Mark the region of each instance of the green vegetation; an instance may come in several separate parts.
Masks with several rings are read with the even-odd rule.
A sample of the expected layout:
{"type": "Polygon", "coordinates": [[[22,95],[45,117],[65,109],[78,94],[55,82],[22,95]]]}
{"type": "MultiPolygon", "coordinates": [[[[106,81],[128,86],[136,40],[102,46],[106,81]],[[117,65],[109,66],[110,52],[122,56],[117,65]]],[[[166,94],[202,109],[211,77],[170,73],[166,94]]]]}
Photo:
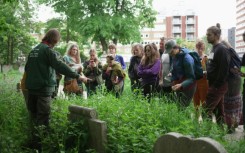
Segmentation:
{"type": "MultiPolygon", "coordinates": [[[[228,142],[224,138],[225,133],[227,132],[209,120],[205,120],[201,123],[198,123],[197,119],[192,117],[191,115],[194,111],[193,105],[185,110],[179,111],[175,103],[164,98],[160,99],[156,97],[150,104],[144,99],[142,97],[133,95],[130,91],[128,82],[125,86],[124,94],[120,99],[116,99],[113,95],[101,93],[86,100],[84,100],[79,97],[71,97],[67,100],[58,98],[52,102],[52,111],[51,124],[52,130],[49,136],[41,138],[44,146],[44,152],[60,152],[73,153],[83,149],[87,138],[86,128],[81,131],[81,128],[77,128],[77,126],[82,126],[83,122],[76,124],[72,124],[67,121],[68,106],[72,104],[95,108],[98,113],[98,119],[106,121],[108,129],[108,141],[107,152],[111,153],[116,152],[120,153],[124,152],[147,153],[152,152],[153,146],[158,137],[168,132],[178,132],[185,135],[189,135],[193,137],[209,137],[223,144],[226,149],[229,153],[233,153],[244,152],[245,148],[245,140],[228,142]],[[72,137],[73,143],[68,143],[72,137]]],[[[15,152],[31,152],[27,150],[23,150],[20,148],[21,144],[25,143],[29,135],[28,126],[28,114],[22,94],[16,91],[16,83],[21,79],[21,73],[14,71],[9,71],[4,78],[4,74],[0,74],[0,102],[0,152],[4,153],[15,152]],[[9,85],[5,85],[7,81],[9,85]]],[[[93,152],[90,150],[86,152],[93,152]]]]}
{"type": "MultiPolygon", "coordinates": [[[[152,9],[152,0],[138,0],[134,1],[126,0],[121,1],[119,0],[102,0],[98,1],[78,0],[69,1],[51,0],[37,0],[38,2],[52,6],[57,13],[63,14],[62,19],[56,21],[62,23],[65,30],[66,38],[66,43],[73,38],[74,34],[80,34],[83,40],[95,42],[101,44],[103,51],[107,51],[107,47],[110,41],[113,41],[116,45],[118,41],[123,44],[129,44],[135,42],[140,42],[141,39],[140,34],[140,28],[148,26],[152,27],[155,20],[156,20],[155,15],[158,13],[152,9]]],[[[57,25],[60,27],[61,23],[57,25]]]]}

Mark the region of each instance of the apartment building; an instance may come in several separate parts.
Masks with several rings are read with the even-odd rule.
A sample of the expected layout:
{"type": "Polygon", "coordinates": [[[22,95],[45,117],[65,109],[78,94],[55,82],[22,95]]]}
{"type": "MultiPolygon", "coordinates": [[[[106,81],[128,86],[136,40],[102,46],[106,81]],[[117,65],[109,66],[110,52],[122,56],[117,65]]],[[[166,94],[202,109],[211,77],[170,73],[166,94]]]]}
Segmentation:
{"type": "Polygon", "coordinates": [[[154,24],[154,28],[144,28],[140,31],[141,33],[142,42],[140,42],[144,45],[151,43],[156,43],[154,44],[159,45],[159,42],[161,37],[165,37],[166,35],[166,22],[165,15],[159,14],[158,14],[157,18],[154,24]]]}
{"type": "MultiPolygon", "coordinates": [[[[185,39],[189,41],[195,41],[198,37],[198,18],[193,11],[187,11],[183,13],[175,13],[174,12],[172,16],[165,16],[167,15],[163,13],[159,13],[156,17],[156,20],[153,28],[144,28],[140,30],[141,34],[142,41],[140,42],[143,46],[150,43],[154,43],[159,47],[160,38],[164,36],[166,40],[176,38],[180,38],[185,39]],[[185,15],[183,17],[183,14],[187,14],[185,15]]],[[[124,53],[130,53],[132,45],[124,45],[118,44],[118,50],[124,53]]]]}
{"type": "MultiPolygon", "coordinates": [[[[166,37],[166,19],[164,14],[159,13],[156,17],[156,21],[154,23],[154,27],[152,28],[144,28],[140,30],[141,36],[141,42],[140,42],[143,46],[150,43],[154,43],[159,47],[160,38],[162,37],[166,37]]],[[[117,50],[126,54],[129,54],[131,51],[132,45],[128,44],[129,45],[121,45],[120,42],[117,46],[117,50]]]]}
{"type": "Polygon", "coordinates": [[[196,16],[194,12],[191,12],[184,16],[177,13],[176,15],[166,17],[166,37],[169,38],[180,38],[185,39],[189,41],[194,41],[197,39],[198,35],[198,16],[196,16]]]}
{"type": "Polygon", "coordinates": [[[245,30],[245,0],[236,0],[236,35],[235,33],[236,37],[236,50],[240,57],[245,53],[245,43],[243,41],[242,35],[245,30]]]}
{"type": "Polygon", "coordinates": [[[229,29],[228,30],[228,37],[227,35],[228,39],[227,37],[228,41],[233,48],[235,48],[235,35],[236,29],[237,28],[233,27],[229,29]]]}

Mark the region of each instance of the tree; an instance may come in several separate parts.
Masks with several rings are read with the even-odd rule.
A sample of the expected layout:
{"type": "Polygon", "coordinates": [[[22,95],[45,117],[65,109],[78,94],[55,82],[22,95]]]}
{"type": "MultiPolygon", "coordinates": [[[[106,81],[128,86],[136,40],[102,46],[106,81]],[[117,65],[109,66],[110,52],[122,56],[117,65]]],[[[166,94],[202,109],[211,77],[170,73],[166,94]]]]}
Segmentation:
{"type": "Polygon", "coordinates": [[[64,14],[67,26],[67,37],[69,38],[69,34],[70,30],[78,32],[82,35],[84,40],[89,40],[93,41],[100,42],[104,51],[106,52],[109,41],[113,41],[116,45],[119,42],[123,44],[126,44],[134,42],[138,42],[141,40],[140,33],[140,28],[147,26],[152,27],[155,19],[156,12],[152,8],[152,0],[134,0],[136,1],[128,0],[99,0],[95,1],[87,0],[74,0],[70,1],[62,0],[39,0],[40,3],[45,3],[52,6],[56,12],[64,14]]]}
{"type": "Polygon", "coordinates": [[[191,50],[195,50],[195,42],[193,41],[187,41],[186,39],[178,38],[176,40],[177,44],[181,46],[181,47],[185,47],[191,50]]]}
{"type": "Polygon", "coordinates": [[[32,45],[33,47],[34,40],[29,33],[31,28],[32,23],[30,19],[32,18],[31,12],[33,11],[31,6],[28,0],[25,0],[21,1],[14,1],[10,3],[6,2],[7,3],[4,3],[0,1],[1,5],[0,6],[0,38],[1,53],[0,54],[1,58],[1,62],[7,64],[13,64],[21,52],[26,53],[31,50],[32,45]]]}
{"type": "Polygon", "coordinates": [[[202,39],[205,45],[205,54],[209,54],[212,48],[212,45],[211,44],[207,42],[207,37],[205,36],[203,37],[202,38],[202,39]]]}

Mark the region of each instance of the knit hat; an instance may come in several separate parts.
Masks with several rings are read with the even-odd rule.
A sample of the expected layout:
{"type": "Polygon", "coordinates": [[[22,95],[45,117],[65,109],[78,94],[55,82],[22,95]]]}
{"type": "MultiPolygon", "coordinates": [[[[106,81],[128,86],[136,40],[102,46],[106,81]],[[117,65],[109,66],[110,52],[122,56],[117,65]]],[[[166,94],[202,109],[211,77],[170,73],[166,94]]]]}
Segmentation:
{"type": "Polygon", "coordinates": [[[168,40],[165,44],[165,52],[163,53],[169,54],[174,46],[177,45],[176,41],[172,39],[170,40],[168,40]]]}

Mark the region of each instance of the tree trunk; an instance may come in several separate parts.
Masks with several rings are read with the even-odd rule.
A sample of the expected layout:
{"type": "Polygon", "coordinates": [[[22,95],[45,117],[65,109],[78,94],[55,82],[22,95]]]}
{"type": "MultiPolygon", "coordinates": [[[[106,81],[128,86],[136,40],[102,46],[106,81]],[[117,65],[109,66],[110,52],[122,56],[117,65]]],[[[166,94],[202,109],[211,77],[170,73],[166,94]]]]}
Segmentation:
{"type": "Polygon", "coordinates": [[[8,34],[7,47],[7,54],[6,63],[7,65],[11,62],[8,61],[10,61],[9,56],[10,58],[10,36],[8,34]]]}
{"type": "Polygon", "coordinates": [[[3,64],[0,64],[1,68],[1,73],[3,73],[3,64]]]}
{"type": "Polygon", "coordinates": [[[103,53],[105,51],[107,54],[108,47],[108,43],[107,43],[105,38],[104,37],[100,37],[100,41],[102,46],[103,53]]]}
{"type": "Polygon", "coordinates": [[[11,37],[11,41],[10,44],[11,42],[10,49],[10,63],[13,64],[14,62],[14,39],[15,38],[11,37]]]}
{"type": "Polygon", "coordinates": [[[70,25],[69,21],[68,17],[69,18],[67,15],[66,25],[67,23],[66,30],[66,34],[67,32],[66,37],[66,42],[67,44],[70,40],[70,33],[69,26],[70,28],[69,23],[70,25]]]}
{"type": "Polygon", "coordinates": [[[67,34],[66,39],[66,43],[68,43],[70,39],[70,32],[68,26],[68,22],[67,25],[67,29],[66,27],[67,34]]]}

